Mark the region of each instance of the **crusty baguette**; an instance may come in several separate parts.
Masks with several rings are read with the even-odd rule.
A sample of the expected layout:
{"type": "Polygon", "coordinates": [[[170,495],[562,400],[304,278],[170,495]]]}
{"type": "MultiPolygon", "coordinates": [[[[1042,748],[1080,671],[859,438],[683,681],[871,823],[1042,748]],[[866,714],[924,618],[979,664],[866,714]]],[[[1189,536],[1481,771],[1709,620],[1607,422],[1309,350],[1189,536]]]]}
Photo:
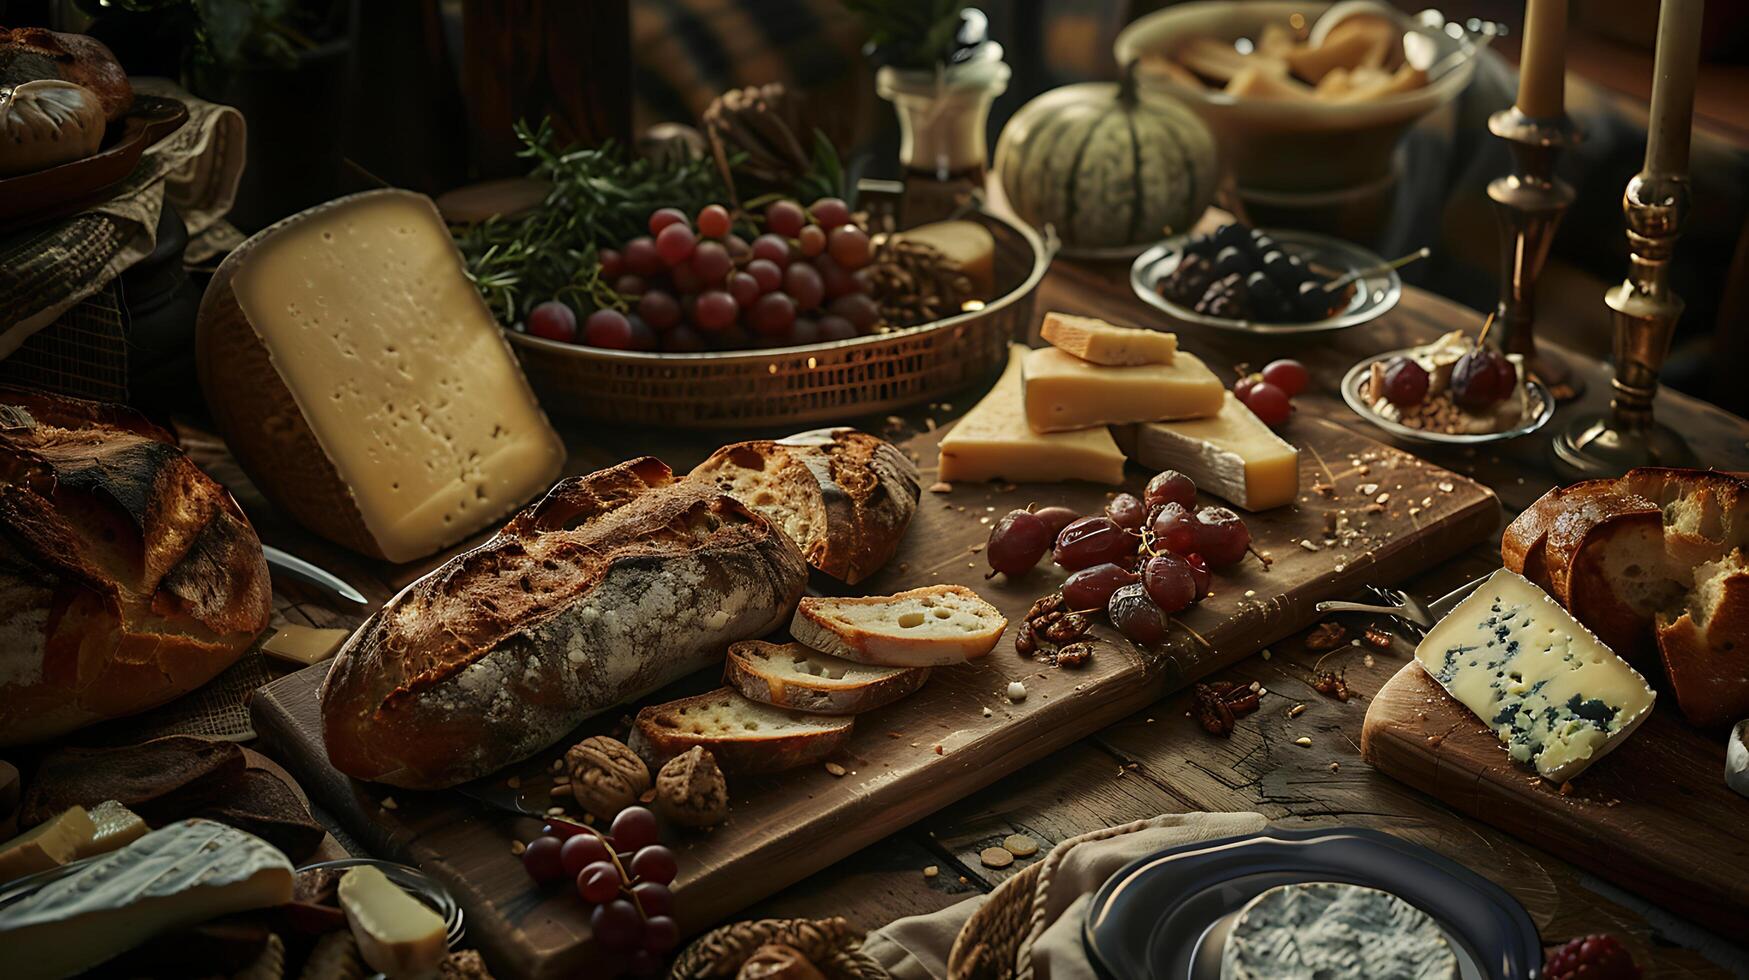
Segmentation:
{"type": "Polygon", "coordinates": [[[781,771],[823,760],[843,744],[852,730],[853,718],[791,711],[750,700],[728,687],[713,692],[642,709],[637,713],[628,744],[653,770],[697,745],[707,749],[726,773],[764,773],[781,771]]]}
{"type": "Polygon", "coordinates": [[[891,703],[918,690],[929,677],[930,668],[895,668],[863,665],[811,649],[799,643],[778,644],[754,640],[734,644],[729,648],[725,677],[728,683],[749,699],[792,710],[823,714],[857,715],[891,703]]]}
{"type": "Polygon", "coordinates": [[[354,777],[414,788],[440,788],[479,777],[549,746],[588,717],[720,660],[729,643],[765,633],[782,624],[805,586],[807,570],[799,551],[767,519],[705,485],[674,480],[667,466],[648,456],[561,483],[484,544],[452,559],[396,596],[357,631],[338,654],[320,694],[327,755],[337,768],[354,777]]]}
{"type": "Polygon", "coordinates": [[[692,471],[687,479],[707,482],[770,518],[797,543],[811,566],[851,585],[871,575],[893,557],[915,512],[920,493],[920,480],[915,464],[888,441],[844,427],[803,432],[785,439],[747,441],[723,447],[692,471]]]}
{"type": "Polygon", "coordinates": [[[802,600],[791,623],[791,636],[808,647],[859,663],[898,667],[920,667],[958,664],[986,655],[996,644],[1008,623],[1000,612],[967,587],[956,585],[933,585],[883,597],[849,598],[809,597],[802,600]]]}

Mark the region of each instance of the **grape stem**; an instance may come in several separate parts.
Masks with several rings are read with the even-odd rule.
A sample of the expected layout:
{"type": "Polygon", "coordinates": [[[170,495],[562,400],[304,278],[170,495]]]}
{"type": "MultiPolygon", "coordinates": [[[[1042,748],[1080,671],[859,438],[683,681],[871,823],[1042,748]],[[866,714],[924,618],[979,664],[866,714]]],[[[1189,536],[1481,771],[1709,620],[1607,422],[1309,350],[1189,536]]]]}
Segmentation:
{"type": "Polygon", "coordinates": [[[1255,548],[1254,544],[1247,544],[1247,551],[1258,559],[1263,565],[1266,571],[1270,569],[1274,560],[1266,556],[1255,548]]]}
{"type": "Polygon", "coordinates": [[[620,892],[631,901],[642,920],[647,923],[649,919],[643,908],[639,897],[632,891],[633,877],[622,863],[610,837],[588,824],[572,824],[582,830],[595,836],[606,847],[612,862],[621,879],[620,892]]]}

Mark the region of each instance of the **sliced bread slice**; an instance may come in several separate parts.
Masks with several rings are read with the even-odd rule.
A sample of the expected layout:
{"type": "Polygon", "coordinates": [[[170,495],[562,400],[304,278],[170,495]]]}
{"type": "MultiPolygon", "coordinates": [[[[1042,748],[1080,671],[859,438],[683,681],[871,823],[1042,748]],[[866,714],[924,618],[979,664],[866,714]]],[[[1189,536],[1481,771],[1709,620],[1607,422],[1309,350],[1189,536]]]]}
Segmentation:
{"type": "Polygon", "coordinates": [[[849,598],[803,597],[791,625],[791,635],[805,646],[859,663],[899,667],[943,666],[961,663],[986,655],[996,644],[1008,624],[1000,612],[970,589],[959,585],[933,585],[883,597],[849,598]]]}
{"type": "Polygon", "coordinates": [[[749,699],[784,708],[820,714],[861,714],[903,698],[919,689],[929,676],[929,668],[899,668],[864,665],[816,651],[799,643],[777,644],[761,641],[742,641],[729,646],[726,668],[726,681],[749,699]]]}
{"type": "Polygon", "coordinates": [[[852,717],[809,714],[782,709],[748,699],[728,687],[713,692],[641,709],[634,720],[629,745],[652,769],[698,745],[707,749],[726,773],[763,773],[780,771],[821,761],[834,751],[850,736],[852,717]]]}

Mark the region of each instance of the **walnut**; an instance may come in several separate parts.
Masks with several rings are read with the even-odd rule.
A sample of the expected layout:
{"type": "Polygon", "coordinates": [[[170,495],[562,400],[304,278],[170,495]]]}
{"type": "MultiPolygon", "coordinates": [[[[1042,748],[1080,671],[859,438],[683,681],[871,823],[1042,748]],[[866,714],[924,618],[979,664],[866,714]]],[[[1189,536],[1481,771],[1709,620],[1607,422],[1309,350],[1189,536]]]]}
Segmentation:
{"type": "Polygon", "coordinates": [[[689,827],[708,827],[722,822],[727,817],[728,801],[725,779],[713,756],[701,746],[695,746],[685,753],[672,759],[662,766],[656,781],[655,810],[670,822],[689,827]]]}
{"type": "Polygon", "coordinates": [[[610,818],[626,807],[633,805],[651,784],[650,772],[643,761],[624,743],[606,736],[593,736],[575,745],[566,753],[565,762],[571,777],[571,791],[578,804],[588,813],[600,817],[610,818]]]}
{"type": "Polygon", "coordinates": [[[823,974],[798,950],[791,946],[776,944],[769,944],[756,948],[743,963],[737,975],[737,980],[824,980],[823,974]]]}

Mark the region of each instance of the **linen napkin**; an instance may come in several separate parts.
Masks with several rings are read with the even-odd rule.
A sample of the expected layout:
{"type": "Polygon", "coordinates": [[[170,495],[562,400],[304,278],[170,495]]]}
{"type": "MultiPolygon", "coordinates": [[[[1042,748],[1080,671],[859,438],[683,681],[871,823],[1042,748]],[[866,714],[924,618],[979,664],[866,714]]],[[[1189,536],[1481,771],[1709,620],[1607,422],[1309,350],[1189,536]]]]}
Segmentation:
{"type": "MultiPolygon", "coordinates": [[[[1017,980],[1093,980],[1096,975],[1088,962],[1081,939],[1082,924],[1090,898],[1109,877],[1132,862],[1169,847],[1261,831],[1268,825],[1263,815],[1252,812],[1224,813],[1166,814],[1116,827],[1099,829],[1061,842],[1044,857],[1031,900],[1031,913],[1026,932],[1020,941],[1013,970],[1017,980]]],[[[897,980],[945,980],[949,954],[962,927],[991,896],[980,895],[934,913],[900,919],[870,933],[862,947],[897,980]]]]}

